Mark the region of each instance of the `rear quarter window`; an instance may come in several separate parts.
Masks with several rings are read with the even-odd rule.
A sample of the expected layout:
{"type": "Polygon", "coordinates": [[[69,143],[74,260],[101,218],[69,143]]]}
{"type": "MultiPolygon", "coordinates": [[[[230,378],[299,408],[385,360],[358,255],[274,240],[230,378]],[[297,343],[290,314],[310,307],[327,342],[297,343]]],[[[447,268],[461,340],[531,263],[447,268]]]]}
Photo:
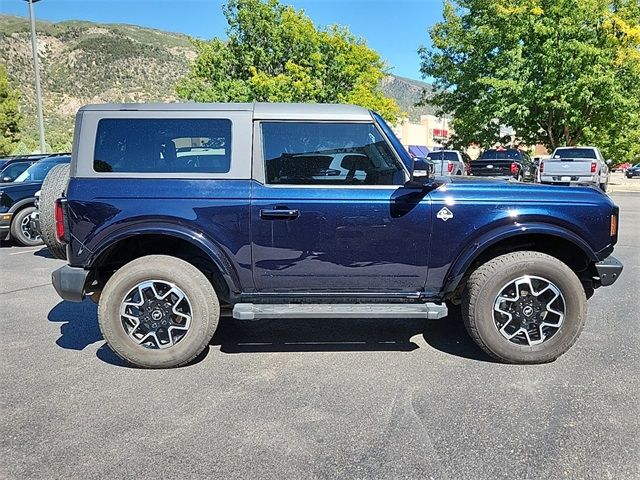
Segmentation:
{"type": "Polygon", "coordinates": [[[228,119],[161,119],[120,118],[116,119],[102,119],[98,122],[93,163],[93,171],[104,173],[228,173],[231,167],[231,134],[232,122],[228,119]]]}

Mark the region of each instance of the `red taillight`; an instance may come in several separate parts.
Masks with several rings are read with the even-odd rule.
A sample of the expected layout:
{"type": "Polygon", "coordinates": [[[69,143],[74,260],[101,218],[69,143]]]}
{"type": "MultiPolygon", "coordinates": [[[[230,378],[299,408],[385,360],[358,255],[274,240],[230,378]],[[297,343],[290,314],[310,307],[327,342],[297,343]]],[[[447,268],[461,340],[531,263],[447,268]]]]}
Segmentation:
{"type": "Polygon", "coordinates": [[[64,220],[64,214],[61,200],[59,198],[55,203],[55,218],[56,236],[59,241],[63,243],[65,235],[64,220]]]}
{"type": "Polygon", "coordinates": [[[595,173],[596,172],[597,164],[595,161],[591,163],[591,173],[595,173]]]}
{"type": "Polygon", "coordinates": [[[514,176],[518,174],[518,164],[514,162],[511,165],[510,170],[512,175],[514,175],[514,176]]]}
{"type": "Polygon", "coordinates": [[[448,171],[449,173],[453,172],[454,165],[452,164],[454,163],[449,162],[448,165],[448,171]]]}
{"type": "Polygon", "coordinates": [[[540,162],[539,167],[539,172],[542,173],[544,172],[544,162],[540,162]]]}

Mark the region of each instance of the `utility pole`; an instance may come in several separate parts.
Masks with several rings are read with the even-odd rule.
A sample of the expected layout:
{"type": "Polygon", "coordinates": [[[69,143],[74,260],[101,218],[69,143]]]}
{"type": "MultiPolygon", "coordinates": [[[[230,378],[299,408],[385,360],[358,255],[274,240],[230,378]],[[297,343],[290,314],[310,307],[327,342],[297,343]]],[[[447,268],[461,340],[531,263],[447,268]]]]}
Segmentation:
{"type": "Polygon", "coordinates": [[[39,63],[37,48],[36,27],[33,4],[41,0],[26,0],[29,5],[29,15],[31,27],[31,36],[33,60],[34,65],[35,85],[36,100],[38,123],[39,133],[40,153],[45,153],[46,148],[44,124],[42,102],[42,98],[40,82],[39,63]]]}

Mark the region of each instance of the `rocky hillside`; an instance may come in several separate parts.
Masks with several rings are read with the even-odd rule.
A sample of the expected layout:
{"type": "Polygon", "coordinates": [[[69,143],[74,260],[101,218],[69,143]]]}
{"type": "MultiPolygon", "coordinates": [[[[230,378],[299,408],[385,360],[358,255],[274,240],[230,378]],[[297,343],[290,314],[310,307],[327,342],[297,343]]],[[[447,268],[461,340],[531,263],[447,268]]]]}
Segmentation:
{"type": "MultiPolygon", "coordinates": [[[[187,72],[190,59],[194,58],[195,53],[188,36],[129,25],[115,24],[99,24],[82,21],[69,21],[54,23],[41,21],[37,23],[47,137],[47,141],[54,150],[68,150],[70,146],[74,113],[85,103],[118,102],[169,101],[176,100],[174,86],[177,78],[187,72]]],[[[29,26],[26,18],[0,15],[0,61],[6,65],[10,81],[22,91],[22,109],[25,115],[24,151],[33,149],[37,144],[37,131],[35,121],[35,98],[29,26]]],[[[427,84],[390,75],[383,82],[382,88],[388,96],[396,98],[402,110],[412,118],[417,118],[422,113],[430,113],[430,109],[414,106],[427,84]]]]}

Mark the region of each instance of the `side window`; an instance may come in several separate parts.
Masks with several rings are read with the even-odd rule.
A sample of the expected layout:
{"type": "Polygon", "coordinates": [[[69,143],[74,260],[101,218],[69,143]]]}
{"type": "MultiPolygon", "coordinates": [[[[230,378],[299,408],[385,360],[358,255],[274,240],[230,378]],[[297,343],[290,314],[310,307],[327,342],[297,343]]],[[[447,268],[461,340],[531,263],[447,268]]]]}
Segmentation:
{"type": "Polygon", "coordinates": [[[390,148],[373,123],[262,122],[263,157],[265,162],[266,180],[267,184],[302,185],[400,185],[405,182],[404,171],[390,148]]]}
{"type": "Polygon", "coordinates": [[[97,172],[151,173],[228,173],[231,165],[231,121],[227,119],[131,119],[101,119],[98,124],[94,154],[93,168],[97,172]]]}

